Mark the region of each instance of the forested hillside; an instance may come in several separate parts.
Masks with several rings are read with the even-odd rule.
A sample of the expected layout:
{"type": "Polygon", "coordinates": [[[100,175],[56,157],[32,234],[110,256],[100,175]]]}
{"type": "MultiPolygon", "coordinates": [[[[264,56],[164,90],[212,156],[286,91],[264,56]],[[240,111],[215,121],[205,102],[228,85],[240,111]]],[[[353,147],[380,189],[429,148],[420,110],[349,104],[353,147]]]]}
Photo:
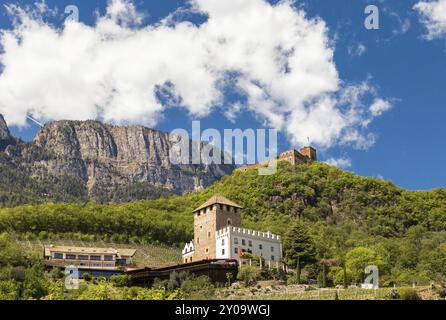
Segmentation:
{"type": "MultiPolygon", "coordinates": [[[[343,261],[349,257],[353,259],[367,259],[380,265],[381,273],[386,281],[428,281],[432,279],[446,279],[446,190],[441,189],[430,191],[406,191],[389,182],[373,178],[366,178],[319,163],[293,166],[281,162],[277,174],[269,176],[259,176],[256,170],[245,173],[236,172],[231,176],[227,176],[202,192],[179,196],[111,205],[91,203],[76,204],[54,203],[21,206],[0,211],[0,231],[11,231],[29,236],[54,237],[57,233],[61,236],[94,237],[127,241],[144,241],[181,245],[192,238],[192,209],[198,206],[213,194],[218,193],[242,205],[242,224],[246,227],[265,231],[270,230],[283,236],[296,219],[303,220],[315,244],[317,261],[343,261]]],[[[331,269],[331,281],[340,282],[340,270],[336,263],[331,269]]],[[[310,274],[319,272],[320,264],[316,262],[309,270],[310,274]]]]}

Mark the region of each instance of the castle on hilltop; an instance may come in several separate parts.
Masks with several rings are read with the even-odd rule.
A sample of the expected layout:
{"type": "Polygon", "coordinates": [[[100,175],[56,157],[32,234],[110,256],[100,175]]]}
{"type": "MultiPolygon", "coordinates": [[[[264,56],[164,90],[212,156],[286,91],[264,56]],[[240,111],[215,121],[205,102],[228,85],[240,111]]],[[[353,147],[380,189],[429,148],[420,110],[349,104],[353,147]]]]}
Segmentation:
{"type": "Polygon", "coordinates": [[[241,206],[220,195],[214,195],[202,205],[197,208],[193,211],[194,217],[194,239],[188,243],[186,243],[182,253],[184,263],[189,263],[202,260],[221,259],[233,259],[242,264],[247,262],[246,253],[257,256],[262,257],[267,264],[276,263],[280,261],[282,256],[282,248],[280,236],[268,232],[264,232],[247,229],[241,227],[241,219],[240,212],[242,208],[241,206]]]}
{"type": "MultiPolygon", "coordinates": [[[[277,161],[286,161],[293,165],[297,164],[306,163],[317,161],[317,155],[316,151],[313,147],[309,146],[305,146],[298,151],[294,149],[289,150],[282,153],[277,157],[277,161]]],[[[247,165],[241,167],[236,169],[236,171],[246,172],[250,170],[259,168],[268,164],[269,160],[264,162],[247,165]]]]}

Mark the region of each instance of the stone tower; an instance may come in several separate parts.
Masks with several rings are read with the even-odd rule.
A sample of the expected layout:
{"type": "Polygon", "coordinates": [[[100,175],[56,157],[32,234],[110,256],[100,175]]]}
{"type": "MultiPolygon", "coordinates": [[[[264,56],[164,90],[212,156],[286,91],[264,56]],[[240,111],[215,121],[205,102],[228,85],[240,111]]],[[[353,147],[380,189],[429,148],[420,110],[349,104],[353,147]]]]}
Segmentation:
{"type": "Polygon", "coordinates": [[[316,161],[317,160],[317,156],[316,151],[313,147],[309,146],[306,146],[300,149],[300,154],[301,154],[306,157],[312,161],[316,161]]]}
{"type": "Polygon", "coordinates": [[[241,227],[241,218],[240,211],[242,207],[222,196],[218,195],[214,195],[202,205],[193,211],[194,217],[194,241],[193,239],[194,248],[193,261],[197,261],[207,259],[215,259],[216,255],[216,239],[215,237],[216,231],[228,226],[241,227]]]}

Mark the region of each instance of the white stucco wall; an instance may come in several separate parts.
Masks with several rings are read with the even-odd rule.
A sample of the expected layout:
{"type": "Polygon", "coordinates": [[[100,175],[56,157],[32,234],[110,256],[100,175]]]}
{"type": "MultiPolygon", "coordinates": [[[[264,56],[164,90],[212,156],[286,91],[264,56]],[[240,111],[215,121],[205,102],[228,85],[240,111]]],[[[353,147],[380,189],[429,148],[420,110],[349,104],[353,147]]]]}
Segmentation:
{"type": "Polygon", "coordinates": [[[240,261],[239,253],[241,248],[246,252],[251,249],[253,255],[261,256],[265,259],[266,263],[275,263],[281,260],[282,256],[282,251],[281,240],[279,236],[266,232],[261,232],[242,228],[232,227],[227,227],[216,232],[216,259],[236,259],[240,261]],[[236,247],[239,252],[234,252],[236,247]]]}

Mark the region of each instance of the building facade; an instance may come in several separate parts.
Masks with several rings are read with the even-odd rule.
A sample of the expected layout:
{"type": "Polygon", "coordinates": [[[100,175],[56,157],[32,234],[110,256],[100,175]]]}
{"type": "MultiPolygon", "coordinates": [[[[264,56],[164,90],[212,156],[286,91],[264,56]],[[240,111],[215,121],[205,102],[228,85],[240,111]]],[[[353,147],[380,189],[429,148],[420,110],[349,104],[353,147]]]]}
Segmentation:
{"type": "Polygon", "coordinates": [[[282,250],[281,241],[280,237],[269,232],[263,232],[241,228],[228,226],[228,227],[218,230],[216,236],[216,259],[232,259],[243,260],[243,254],[248,253],[260,257],[268,263],[275,263],[280,261],[282,250]]]}
{"type": "Polygon", "coordinates": [[[58,246],[53,246],[52,245],[44,247],[44,258],[47,265],[62,267],[71,266],[76,266],[83,269],[107,270],[111,270],[133,265],[133,258],[137,250],[133,249],[96,248],[82,247],[58,246]]]}
{"type": "Polygon", "coordinates": [[[241,227],[241,206],[219,195],[215,195],[198,208],[193,211],[194,215],[194,239],[190,242],[186,244],[183,250],[183,262],[188,263],[210,259],[235,259],[242,263],[245,261],[244,255],[247,253],[262,257],[267,263],[280,261],[282,254],[281,240],[280,237],[269,232],[263,232],[246,229],[241,227]]]}

